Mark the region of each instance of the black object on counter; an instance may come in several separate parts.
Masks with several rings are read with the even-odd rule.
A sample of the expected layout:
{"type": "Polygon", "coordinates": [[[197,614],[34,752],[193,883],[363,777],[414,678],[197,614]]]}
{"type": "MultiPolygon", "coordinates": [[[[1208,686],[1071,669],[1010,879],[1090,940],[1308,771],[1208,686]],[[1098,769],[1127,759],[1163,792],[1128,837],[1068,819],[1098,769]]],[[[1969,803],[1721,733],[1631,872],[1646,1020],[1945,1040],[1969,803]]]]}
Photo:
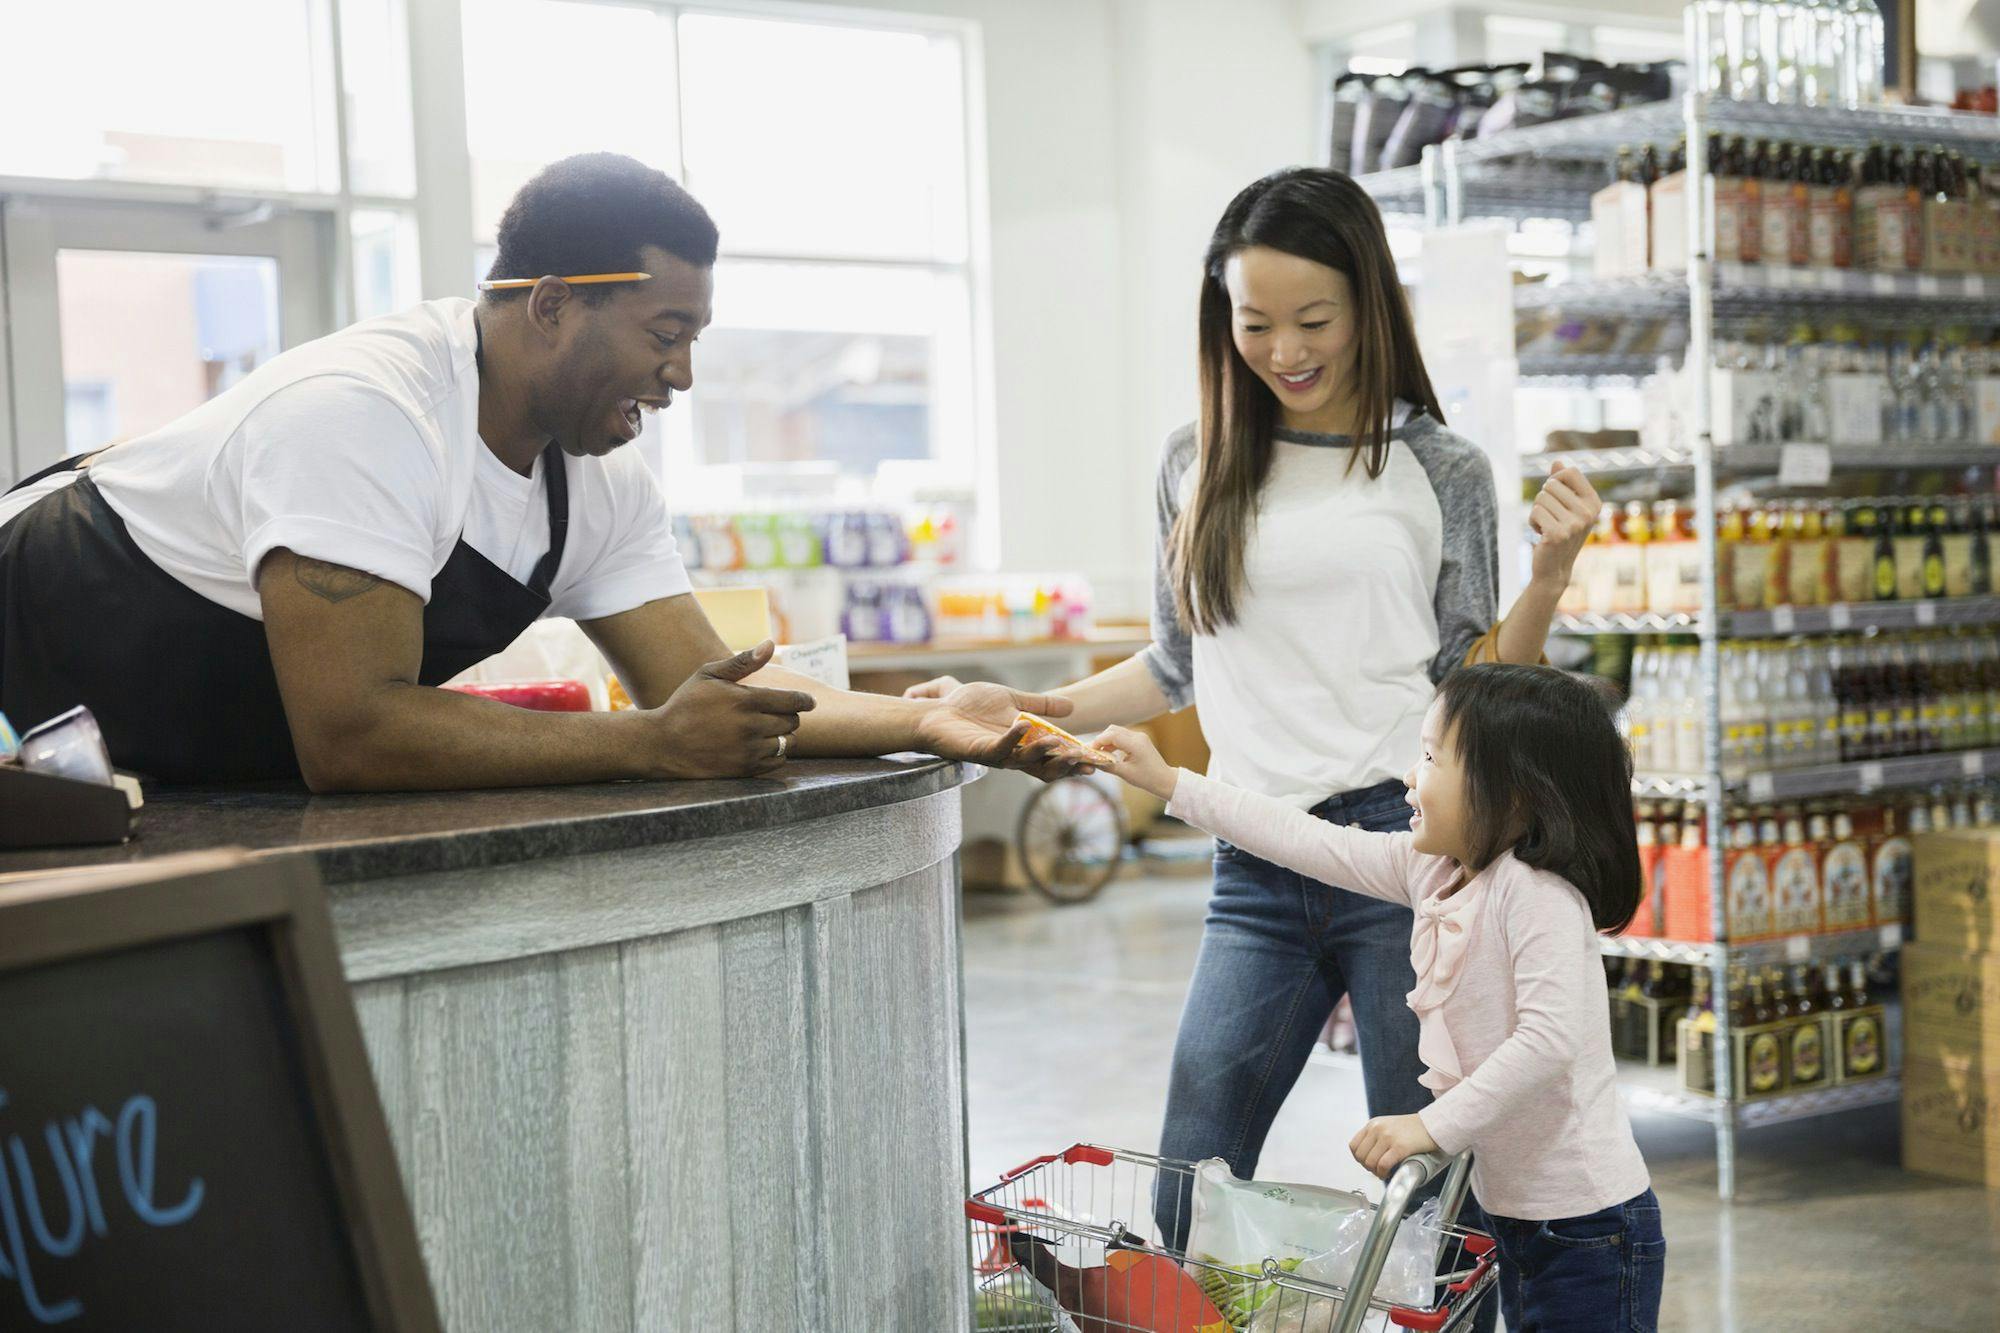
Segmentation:
{"type": "Polygon", "coordinates": [[[0,1329],[302,1330],[436,1333],[440,1325],[317,877],[302,856],[254,862],[240,851],[167,859],[145,867],[0,882],[0,1140],[9,1154],[0,1182],[8,1225],[0,1234],[8,1281],[0,1282],[0,1329]]]}
{"type": "Polygon", "coordinates": [[[117,787],[27,770],[13,765],[0,765],[0,850],[121,843],[131,835],[134,813],[124,791],[117,787]]]}

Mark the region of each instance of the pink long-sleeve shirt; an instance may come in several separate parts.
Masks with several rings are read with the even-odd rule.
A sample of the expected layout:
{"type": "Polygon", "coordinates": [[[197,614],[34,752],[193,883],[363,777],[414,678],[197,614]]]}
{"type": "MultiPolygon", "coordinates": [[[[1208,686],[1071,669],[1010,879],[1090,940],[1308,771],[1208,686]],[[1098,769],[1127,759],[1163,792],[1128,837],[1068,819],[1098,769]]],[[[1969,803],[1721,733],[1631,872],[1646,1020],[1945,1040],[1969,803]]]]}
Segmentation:
{"type": "Polygon", "coordinates": [[[1377,834],[1328,823],[1291,805],[1182,771],[1168,812],[1249,852],[1312,878],[1412,908],[1417,987],[1410,999],[1424,1025],[1425,1082],[1439,1094],[1419,1115],[1428,1133],[1447,1154],[1474,1149],[1473,1192],[1487,1211],[1528,1221],[1582,1216],[1631,1199],[1649,1187],[1649,1176],[1616,1089],[1601,951],[1588,906],[1577,888],[1557,875],[1529,867],[1507,852],[1454,894],[1463,870],[1448,858],[1417,853],[1409,833],[1377,834]]]}

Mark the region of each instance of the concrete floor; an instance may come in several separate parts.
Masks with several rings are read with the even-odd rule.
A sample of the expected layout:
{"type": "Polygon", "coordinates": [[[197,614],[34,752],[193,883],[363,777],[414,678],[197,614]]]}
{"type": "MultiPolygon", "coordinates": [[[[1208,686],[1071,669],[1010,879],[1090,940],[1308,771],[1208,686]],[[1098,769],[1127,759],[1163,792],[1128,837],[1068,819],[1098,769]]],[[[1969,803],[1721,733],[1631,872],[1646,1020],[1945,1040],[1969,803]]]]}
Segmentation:
{"type": "MultiPolygon", "coordinates": [[[[1739,1192],[1733,1207],[1716,1199],[1712,1131],[1705,1125],[1660,1116],[1635,1117],[1635,1128],[1662,1203],[1670,1249],[1661,1327],[1670,1330],[2000,1330],[2000,1193],[1907,1174],[1898,1167],[1898,1109],[1888,1106],[1753,1131],[1739,1138],[1739,1192]]],[[[1057,910],[1033,896],[967,892],[965,933],[971,1176],[976,1188],[1033,1156],[1082,1141],[1150,1151],[1156,1146],[1174,1032],[1201,931],[1208,881],[1182,877],[1121,879],[1090,905],[1057,910]]],[[[1366,1117],[1359,1069],[1337,1060],[1309,1065],[1275,1126],[1259,1169],[1260,1177],[1361,1189],[1371,1181],[1345,1152],[1345,1141],[1366,1117]]]]}

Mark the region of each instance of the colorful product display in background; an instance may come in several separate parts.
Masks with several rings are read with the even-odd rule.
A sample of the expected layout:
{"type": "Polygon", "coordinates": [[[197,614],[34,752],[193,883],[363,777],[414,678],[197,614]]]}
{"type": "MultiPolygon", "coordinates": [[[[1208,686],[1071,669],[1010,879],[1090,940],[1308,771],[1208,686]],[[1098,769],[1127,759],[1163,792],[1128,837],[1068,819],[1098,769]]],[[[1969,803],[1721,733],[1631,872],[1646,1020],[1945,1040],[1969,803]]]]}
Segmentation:
{"type": "MultiPolygon", "coordinates": [[[[1991,595],[1993,589],[1991,529],[1997,513],[1993,496],[1973,496],[1724,504],[1717,513],[1717,598],[1722,610],[1753,611],[1864,602],[1991,595]]],[[[1692,507],[1684,501],[1607,505],[1576,562],[1558,610],[1567,615],[1693,614],[1700,609],[1701,563],[1692,507]]]]}
{"type": "MultiPolygon", "coordinates": [[[[1726,814],[1728,844],[1723,855],[1724,922],[1731,943],[1906,925],[1910,918],[1913,838],[1934,830],[1983,829],[1998,826],[1996,789],[1987,783],[1940,787],[1904,798],[1831,800],[1784,806],[1732,807],[1726,814]]],[[[1635,806],[1644,896],[1626,935],[1698,943],[1713,940],[1705,805],[1695,802],[1645,802],[1635,806]]]]}
{"type": "Polygon", "coordinates": [[[1028,641],[1088,638],[1092,628],[1092,592],[1087,580],[1071,575],[985,575],[961,572],[964,536],[956,513],[935,505],[904,514],[881,508],[814,512],[799,510],[696,515],[676,520],[676,535],[698,587],[757,586],[769,589],[774,634],[783,642],[811,642],[841,634],[854,644],[920,645],[937,640],[1028,641]]]}

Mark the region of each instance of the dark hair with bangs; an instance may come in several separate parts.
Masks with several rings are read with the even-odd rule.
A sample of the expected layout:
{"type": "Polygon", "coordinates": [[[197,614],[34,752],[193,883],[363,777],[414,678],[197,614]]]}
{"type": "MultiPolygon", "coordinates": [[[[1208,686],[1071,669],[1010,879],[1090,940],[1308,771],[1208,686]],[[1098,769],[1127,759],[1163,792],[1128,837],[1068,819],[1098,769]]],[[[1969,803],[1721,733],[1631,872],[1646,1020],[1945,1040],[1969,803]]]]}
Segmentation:
{"type": "MultiPolygon", "coordinates": [[[[547,165],[516,192],[499,222],[497,252],[488,280],[640,271],[639,248],[650,244],[702,269],[715,266],[719,242],[718,228],[700,203],[671,177],[628,156],[603,152],[571,156],[547,165]]],[[[608,298],[616,288],[608,285],[585,285],[573,289],[580,300],[593,304],[608,298]]],[[[497,302],[525,296],[530,288],[485,293],[486,301],[497,302]]]]}
{"type": "Polygon", "coordinates": [[[1562,877],[1582,892],[1599,931],[1617,931],[1631,922],[1641,898],[1641,876],[1631,795],[1632,762],[1604,697],[1589,682],[1550,667],[1492,663],[1458,668],[1439,688],[1440,720],[1464,775],[1466,806],[1475,874],[1509,849],[1520,862],[1562,877]]]}

